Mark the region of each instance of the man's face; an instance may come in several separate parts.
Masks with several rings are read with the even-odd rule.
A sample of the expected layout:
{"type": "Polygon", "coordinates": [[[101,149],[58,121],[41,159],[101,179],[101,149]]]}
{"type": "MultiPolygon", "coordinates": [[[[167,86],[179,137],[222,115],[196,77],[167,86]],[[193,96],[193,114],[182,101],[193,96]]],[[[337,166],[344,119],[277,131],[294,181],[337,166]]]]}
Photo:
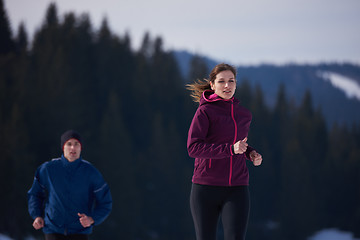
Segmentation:
{"type": "Polygon", "coordinates": [[[64,144],[64,150],[63,148],[64,153],[64,157],[69,161],[72,162],[80,158],[81,150],[81,145],[79,141],[77,139],[71,138],[64,144]]]}

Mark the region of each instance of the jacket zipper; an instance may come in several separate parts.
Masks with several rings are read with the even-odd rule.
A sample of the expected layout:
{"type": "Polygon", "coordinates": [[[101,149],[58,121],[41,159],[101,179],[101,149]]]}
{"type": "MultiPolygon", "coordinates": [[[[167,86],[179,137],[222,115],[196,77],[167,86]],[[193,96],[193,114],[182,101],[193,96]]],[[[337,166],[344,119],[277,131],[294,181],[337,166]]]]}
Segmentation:
{"type": "MultiPolygon", "coordinates": [[[[235,129],[233,144],[237,143],[236,142],[237,136],[237,125],[235,120],[234,113],[233,101],[231,101],[231,116],[233,120],[235,129]]],[[[232,167],[233,157],[231,154],[230,159],[230,164],[229,181],[229,186],[231,186],[232,172],[232,167]]]]}

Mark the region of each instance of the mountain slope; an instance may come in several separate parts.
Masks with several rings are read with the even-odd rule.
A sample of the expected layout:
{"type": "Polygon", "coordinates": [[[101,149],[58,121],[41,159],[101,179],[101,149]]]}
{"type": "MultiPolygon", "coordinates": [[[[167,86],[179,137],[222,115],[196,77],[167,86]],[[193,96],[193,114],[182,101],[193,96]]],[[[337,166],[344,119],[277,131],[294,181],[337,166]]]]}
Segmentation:
{"type": "MultiPolygon", "coordinates": [[[[293,101],[297,104],[300,104],[307,90],[311,91],[314,109],[320,108],[329,126],[335,123],[351,125],[351,124],[360,122],[360,97],[358,98],[353,93],[352,98],[345,90],[334,84],[332,77],[337,75],[338,79],[344,79],[351,80],[354,86],[360,86],[360,66],[349,64],[340,64],[334,63],[332,64],[300,65],[294,64],[285,65],[281,66],[273,65],[243,66],[237,66],[238,72],[238,81],[247,80],[253,87],[259,85],[263,91],[266,103],[270,107],[274,106],[280,84],[284,85],[288,99],[293,101]]],[[[180,52],[173,52],[184,75],[186,80],[189,69],[189,63],[193,55],[187,52],[184,51],[180,52]]],[[[215,60],[204,57],[202,58],[207,64],[210,69],[218,63],[215,60]]],[[[354,91],[358,91],[356,87],[352,87],[354,91]]],[[[356,93],[360,95],[360,92],[356,93]]]]}

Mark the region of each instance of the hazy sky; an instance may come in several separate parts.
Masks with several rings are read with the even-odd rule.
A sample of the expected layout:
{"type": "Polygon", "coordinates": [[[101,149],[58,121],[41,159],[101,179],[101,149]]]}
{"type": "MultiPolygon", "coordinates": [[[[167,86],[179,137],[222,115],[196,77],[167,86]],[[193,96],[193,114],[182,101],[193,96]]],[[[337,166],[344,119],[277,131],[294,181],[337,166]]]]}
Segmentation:
{"type": "Polygon", "coordinates": [[[121,36],[126,32],[130,33],[133,46],[136,50],[146,31],[150,33],[152,37],[162,36],[165,49],[187,50],[191,52],[211,57],[219,61],[227,61],[233,64],[284,63],[292,62],[303,63],[315,63],[320,61],[333,62],[349,62],[360,64],[360,0],[220,0],[111,0],[5,0],[5,6],[14,31],[16,31],[20,21],[24,22],[29,34],[32,36],[34,31],[39,28],[44,19],[46,10],[51,2],[55,2],[59,12],[59,17],[68,12],[75,12],[78,16],[83,13],[88,13],[95,30],[97,30],[105,16],[113,33],[121,36]]]}

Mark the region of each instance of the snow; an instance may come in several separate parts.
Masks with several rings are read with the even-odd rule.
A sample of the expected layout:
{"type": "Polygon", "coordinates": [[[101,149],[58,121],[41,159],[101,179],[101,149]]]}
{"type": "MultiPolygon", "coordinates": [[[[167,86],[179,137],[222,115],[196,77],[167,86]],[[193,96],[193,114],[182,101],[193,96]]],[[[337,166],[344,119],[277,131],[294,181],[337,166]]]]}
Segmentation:
{"type": "MultiPolygon", "coordinates": [[[[308,240],[360,240],[360,239],[354,237],[352,233],[348,232],[341,231],[337,229],[325,229],[315,233],[315,234],[307,239],[308,240]]],[[[0,240],[14,240],[9,237],[0,233],[0,240]]],[[[24,240],[34,240],[34,238],[30,237],[28,237],[24,240]]]]}
{"type": "Polygon", "coordinates": [[[355,98],[359,100],[360,100],[360,85],[354,80],[350,78],[344,76],[337,73],[331,72],[330,72],[321,71],[317,72],[317,75],[325,80],[330,81],[333,86],[338,88],[344,92],[348,98],[355,98]]]}
{"type": "Polygon", "coordinates": [[[326,229],[319,231],[312,236],[313,237],[308,238],[308,240],[360,240],[353,237],[353,234],[349,232],[345,232],[335,229],[326,229]]]}
{"type": "Polygon", "coordinates": [[[7,237],[7,236],[0,233],[0,240],[13,240],[11,238],[7,237]]]}
{"type": "MultiPolygon", "coordinates": [[[[13,239],[5,235],[0,233],[0,240],[13,240],[13,239]]],[[[28,237],[27,237],[23,240],[34,240],[36,239],[30,236],[28,237]]]]}

